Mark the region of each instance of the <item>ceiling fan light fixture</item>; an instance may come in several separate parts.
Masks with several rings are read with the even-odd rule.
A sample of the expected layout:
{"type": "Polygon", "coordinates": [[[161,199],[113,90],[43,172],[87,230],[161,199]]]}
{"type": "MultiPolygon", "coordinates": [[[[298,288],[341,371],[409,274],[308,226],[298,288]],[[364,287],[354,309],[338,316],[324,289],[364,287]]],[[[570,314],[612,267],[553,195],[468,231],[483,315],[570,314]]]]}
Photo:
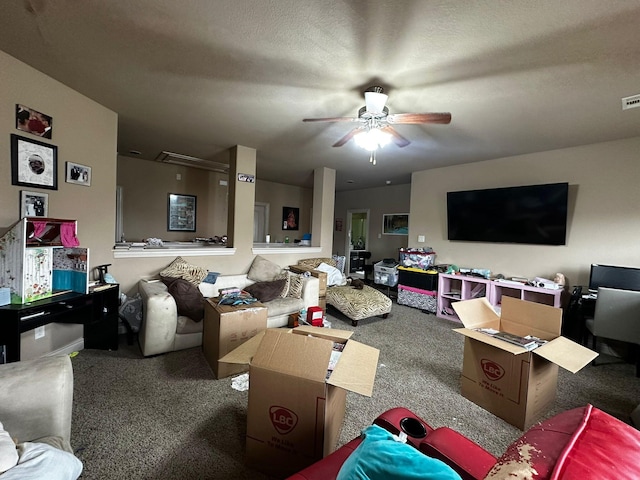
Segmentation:
{"type": "Polygon", "coordinates": [[[392,135],[377,128],[370,128],[372,129],[365,130],[358,133],[354,136],[354,140],[359,147],[371,152],[383,147],[390,143],[392,135]]]}
{"type": "Polygon", "coordinates": [[[374,92],[364,92],[365,97],[366,111],[373,114],[382,114],[387,100],[388,99],[388,95],[382,93],[374,92]]]}

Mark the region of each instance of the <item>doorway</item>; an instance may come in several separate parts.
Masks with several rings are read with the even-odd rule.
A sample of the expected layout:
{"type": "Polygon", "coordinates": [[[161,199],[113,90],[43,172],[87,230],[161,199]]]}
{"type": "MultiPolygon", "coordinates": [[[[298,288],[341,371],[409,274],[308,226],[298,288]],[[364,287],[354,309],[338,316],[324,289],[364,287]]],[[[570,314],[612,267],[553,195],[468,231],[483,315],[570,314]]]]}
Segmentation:
{"type": "Polygon", "coordinates": [[[269,234],[268,228],[269,222],[269,203],[255,202],[254,207],[254,224],[253,243],[261,243],[266,242],[266,235],[269,234]]]}
{"type": "MultiPolygon", "coordinates": [[[[365,252],[369,247],[369,219],[370,213],[369,209],[354,209],[352,210],[347,210],[345,244],[345,274],[349,275],[354,268],[361,267],[357,259],[358,265],[352,265],[352,257],[353,252],[365,252]]],[[[357,258],[360,259],[362,255],[356,255],[357,258]]]]}

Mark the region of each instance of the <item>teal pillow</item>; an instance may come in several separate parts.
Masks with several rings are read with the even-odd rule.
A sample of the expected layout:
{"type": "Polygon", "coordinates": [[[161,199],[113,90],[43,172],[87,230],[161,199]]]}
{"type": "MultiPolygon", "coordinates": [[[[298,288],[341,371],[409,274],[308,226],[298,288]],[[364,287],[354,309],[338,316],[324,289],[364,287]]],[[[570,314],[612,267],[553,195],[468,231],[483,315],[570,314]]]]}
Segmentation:
{"type": "Polygon", "coordinates": [[[363,441],[346,460],[338,473],[337,480],[460,480],[460,476],[450,467],[443,462],[425,455],[411,445],[397,441],[390,432],[376,425],[371,425],[362,431],[363,441]]]}

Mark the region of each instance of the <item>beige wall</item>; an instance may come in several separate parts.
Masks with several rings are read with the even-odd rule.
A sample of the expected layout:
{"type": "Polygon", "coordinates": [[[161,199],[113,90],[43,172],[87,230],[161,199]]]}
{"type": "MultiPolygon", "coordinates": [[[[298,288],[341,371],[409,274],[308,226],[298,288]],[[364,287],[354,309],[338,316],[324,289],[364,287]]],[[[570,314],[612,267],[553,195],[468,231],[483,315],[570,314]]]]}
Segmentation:
{"type": "Polygon", "coordinates": [[[118,156],[117,183],[123,189],[123,230],[126,241],[141,241],[146,238],[153,237],[169,241],[190,241],[197,237],[210,237],[226,235],[228,185],[220,185],[221,180],[228,181],[228,175],[200,169],[149,161],[128,157],[118,156]],[[167,227],[167,197],[169,193],[195,195],[197,199],[196,232],[168,232],[167,227]]]}
{"type": "Polygon", "coordinates": [[[433,247],[437,254],[437,263],[452,263],[463,267],[486,268],[506,276],[551,277],[557,272],[563,272],[571,285],[587,285],[590,263],[597,263],[640,267],[640,215],[637,210],[640,203],[640,160],[640,136],[631,139],[602,143],[465,165],[415,172],[412,177],[409,246],[418,247],[417,235],[426,235],[426,244],[433,247]],[[450,191],[548,183],[569,182],[569,212],[567,242],[566,246],[551,246],[454,242],[447,241],[446,224],[446,193],[450,191]]]}
{"type": "MultiPolygon", "coordinates": [[[[113,263],[111,248],[114,240],[117,118],[115,113],[8,55],[0,51],[0,133],[3,139],[0,151],[0,231],[4,231],[19,220],[19,198],[21,190],[37,191],[49,194],[49,217],[78,220],[78,235],[81,245],[90,249],[90,265],[113,263]],[[10,134],[16,134],[58,146],[57,190],[48,190],[35,187],[15,186],[11,184],[10,134]],[[45,140],[17,130],[15,126],[15,106],[18,102],[52,117],[53,131],[51,140],[45,140]],[[92,167],[92,181],[89,187],[65,183],[65,163],[68,161],[92,167]]],[[[27,349],[38,353],[45,344],[47,351],[54,350],[68,343],[70,336],[82,339],[82,327],[78,325],[66,329],[52,323],[46,327],[45,337],[34,342],[32,336],[27,349]]]]}
{"type": "Polygon", "coordinates": [[[304,188],[265,181],[256,179],[256,202],[260,202],[269,204],[269,225],[266,232],[271,235],[271,242],[283,242],[285,236],[289,236],[291,244],[296,239],[301,239],[303,234],[311,232],[311,222],[313,195],[312,189],[304,188]],[[299,230],[282,230],[282,221],[283,207],[290,207],[299,208],[299,230]]]}
{"type": "Polygon", "coordinates": [[[389,235],[382,235],[382,226],[383,214],[400,213],[408,213],[410,207],[411,187],[408,183],[404,185],[392,185],[383,187],[336,193],[335,219],[342,219],[342,231],[336,231],[334,223],[333,243],[334,252],[345,255],[345,243],[347,224],[347,210],[369,209],[370,213],[369,224],[369,239],[367,250],[372,252],[370,264],[385,258],[393,258],[398,259],[398,248],[407,247],[407,236],[389,235]]]}

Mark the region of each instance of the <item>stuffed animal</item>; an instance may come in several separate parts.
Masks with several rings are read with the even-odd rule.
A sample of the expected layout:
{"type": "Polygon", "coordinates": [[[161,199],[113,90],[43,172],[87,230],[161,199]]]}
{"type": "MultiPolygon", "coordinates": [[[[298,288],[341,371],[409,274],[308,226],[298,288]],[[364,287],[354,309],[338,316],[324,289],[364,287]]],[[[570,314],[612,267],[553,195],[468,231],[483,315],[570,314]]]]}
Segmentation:
{"type": "Polygon", "coordinates": [[[347,277],[348,282],[353,288],[357,289],[362,290],[365,284],[362,280],[355,278],[355,279],[351,277],[347,277]]]}

